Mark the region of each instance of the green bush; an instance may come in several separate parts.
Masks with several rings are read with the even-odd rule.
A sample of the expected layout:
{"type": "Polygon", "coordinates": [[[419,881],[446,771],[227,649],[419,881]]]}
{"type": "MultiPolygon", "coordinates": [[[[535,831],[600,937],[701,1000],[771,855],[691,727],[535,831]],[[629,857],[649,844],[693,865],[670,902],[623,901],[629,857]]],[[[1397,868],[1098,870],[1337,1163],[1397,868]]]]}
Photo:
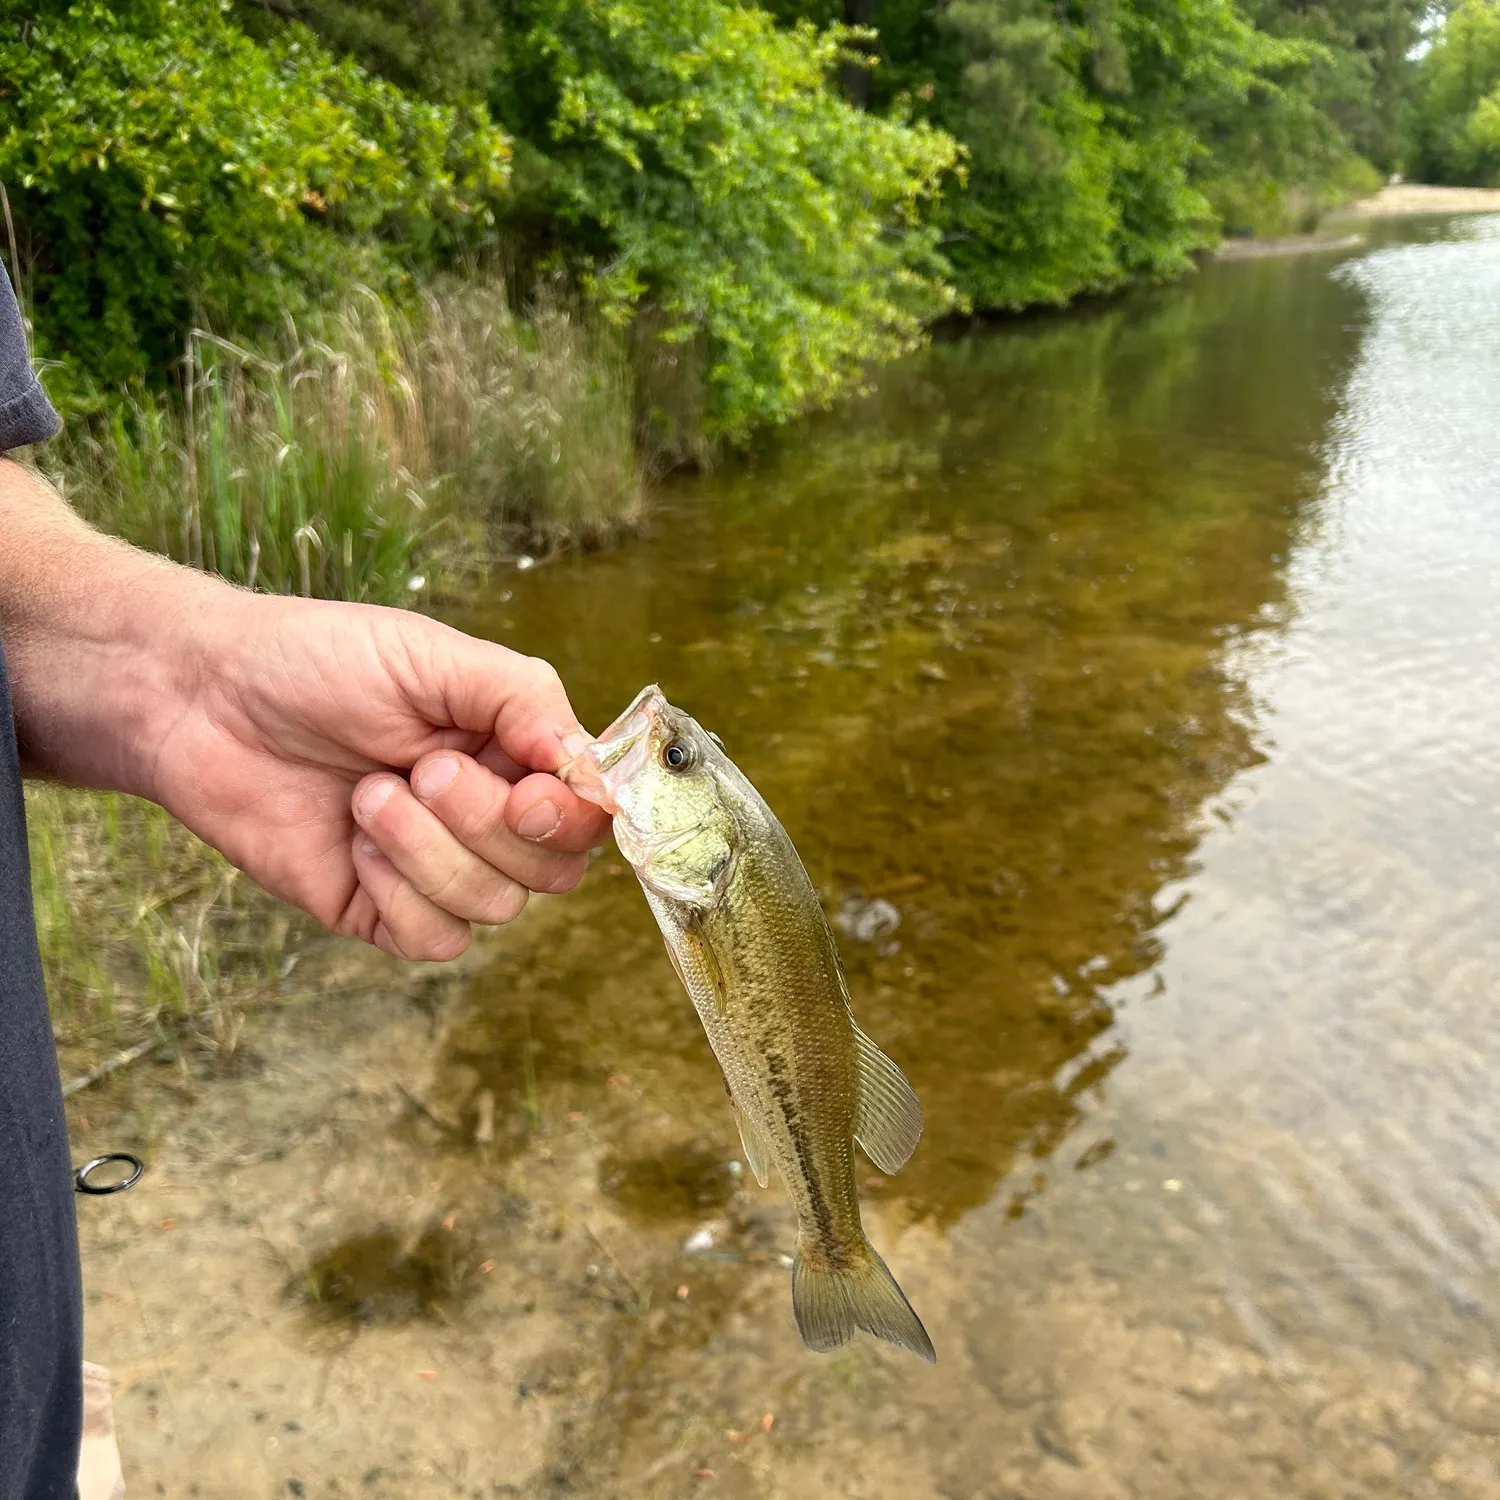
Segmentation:
{"type": "Polygon", "coordinates": [[[920,214],[957,158],[953,142],[935,129],[863,114],[828,85],[846,42],[842,31],[777,27],[765,11],[729,0],[550,0],[514,6],[512,56],[494,103],[504,124],[529,144],[517,161],[518,223],[540,219],[591,251],[586,283],[600,304],[620,317],[645,306],[655,311],[666,344],[705,340],[706,419],[712,432],[733,439],[831,400],[874,361],[890,358],[915,344],[926,321],[952,305],[932,231],[920,214]]]}
{"type": "Polygon", "coordinates": [[[515,182],[499,230],[523,282],[560,265],[573,274],[611,318],[633,324],[653,448],[681,453],[698,445],[679,419],[690,408],[710,435],[735,439],[834,398],[867,367],[911,347],[926,321],[954,304],[925,214],[956,158],[955,145],[935,129],[868,115],[850,106],[833,83],[847,38],[843,30],[777,26],[764,9],[734,0],[424,0],[416,11],[404,0],[286,0],[283,6],[368,65],[445,100],[482,100],[517,143],[515,182]],[[656,377],[671,369],[679,385],[688,370],[703,388],[660,392],[656,377]]]}
{"type": "Polygon", "coordinates": [[[31,0],[24,6],[0,2],[0,182],[7,184],[23,241],[25,278],[41,351],[108,388],[143,378],[160,381],[182,354],[184,332],[195,320],[238,335],[258,332],[288,308],[298,313],[361,278],[385,286],[399,279],[401,267],[468,238],[488,223],[507,169],[508,145],[483,116],[418,100],[329,53],[308,30],[289,27],[263,47],[242,34],[215,0],[31,0]]]}

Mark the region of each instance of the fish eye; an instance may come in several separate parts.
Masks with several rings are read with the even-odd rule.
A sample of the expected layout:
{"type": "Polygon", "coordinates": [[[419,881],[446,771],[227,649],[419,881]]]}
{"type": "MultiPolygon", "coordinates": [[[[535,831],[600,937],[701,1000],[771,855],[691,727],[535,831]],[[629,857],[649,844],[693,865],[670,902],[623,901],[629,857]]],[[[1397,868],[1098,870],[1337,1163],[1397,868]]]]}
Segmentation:
{"type": "Polygon", "coordinates": [[[680,739],[674,739],[667,744],[661,753],[661,762],[667,770],[680,773],[690,769],[696,760],[696,754],[690,742],[680,739]]]}

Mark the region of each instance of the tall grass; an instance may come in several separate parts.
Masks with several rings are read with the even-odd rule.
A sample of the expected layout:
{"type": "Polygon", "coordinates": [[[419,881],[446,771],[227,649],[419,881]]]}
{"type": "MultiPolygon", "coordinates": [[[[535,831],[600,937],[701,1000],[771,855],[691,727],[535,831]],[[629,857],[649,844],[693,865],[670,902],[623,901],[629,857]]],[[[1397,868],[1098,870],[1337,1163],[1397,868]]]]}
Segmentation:
{"type": "Polygon", "coordinates": [[[446,479],[449,499],[534,544],[597,544],[640,522],[643,505],[643,468],[635,446],[632,369],[622,336],[550,297],[533,303],[523,321],[512,317],[505,302],[488,289],[469,285],[426,299],[424,315],[416,321],[386,322],[384,344],[414,388],[421,421],[411,451],[415,459],[417,437],[426,445],[422,471],[446,479]]]}
{"type": "Polygon", "coordinates": [[[279,348],[267,353],[198,332],[187,341],[181,397],[134,395],[57,449],[54,477],[74,505],[99,526],[191,565],[267,591],[396,603],[448,564],[496,550],[596,543],[639,521],[643,487],[634,445],[632,381],[619,338],[555,300],[541,301],[516,318],[499,284],[463,284],[426,295],[414,313],[397,312],[370,293],[359,293],[312,330],[288,323],[279,348]]]}

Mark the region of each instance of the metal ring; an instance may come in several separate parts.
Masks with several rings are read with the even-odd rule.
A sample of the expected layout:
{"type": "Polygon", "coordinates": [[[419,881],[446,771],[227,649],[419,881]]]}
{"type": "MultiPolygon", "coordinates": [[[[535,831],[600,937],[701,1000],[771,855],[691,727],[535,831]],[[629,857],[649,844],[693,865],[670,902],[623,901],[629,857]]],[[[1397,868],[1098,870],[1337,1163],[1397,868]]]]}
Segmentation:
{"type": "Polygon", "coordinates": [[[139,1180],[144,1170],[144,1162],[138,1157],[128,1152],[115,1152],[95,1158],[74,1172],[74,1185],[77,1192],[89,1195],[108,1195],[129,1189],[139,1180]],[[128,1164],[133,1170],[125,1177],[117,1181],[101,1185],[94,1185],[89,1182],[90,1175],[98,1169],[111,1164],[128,1164]]]}

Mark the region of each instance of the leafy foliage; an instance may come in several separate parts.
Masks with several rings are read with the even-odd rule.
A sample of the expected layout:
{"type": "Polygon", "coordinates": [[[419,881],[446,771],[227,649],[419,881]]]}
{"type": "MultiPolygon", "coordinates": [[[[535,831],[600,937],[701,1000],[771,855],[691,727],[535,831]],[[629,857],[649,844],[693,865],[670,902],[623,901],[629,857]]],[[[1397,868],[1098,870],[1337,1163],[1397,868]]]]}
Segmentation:
{"type": "Polygon", "coordinates": [[[1257,32],[1229,0],[1109,0],[1082,10],[1046,8],[1036,0],[949,0],[942,23],[956,34],[964,62],[954,102],[962,138],[974,143],[975,169],[969,199],[952,210],[963,232],[978,218],[1025,230],[1024,239],[1011,246],[994,234],[979,234],[966,260],[977,262],[976,296],[1003,306],[1066,300],[1080,291],[1106,289],[1135,274],[1162,278],[1185,270],[1191,252],[1217,238],[1218,218],[1200,183],[1209,156],[1212,121],[1249,115],[1252,98],[1275,95],[1274,70],[1299,63],[1299,51],[1257,32]],[[991,121],[1006,115],[1017,123],[997,133],[991,121]],[[1002,264],[1008,276],[997,283],[993,269],[1002,264]]]}
{"type": "Polygon", "coordinates": [[[238,0],[237,13],[246,30],[262,41],[275,36],[287,20],[301,20],[338,52],[356,58],[366,69],[420,96],[449,103],[483,98],[503,60],[504,28],[501,0],[238,0]]]}
{"type": "MultiPolygon", "coordinates": [[[[855,110],[831,84],[850,39],[840,28],[777,27],[767,12],[738,0],[424,0],[420,18],[401,0],[284,0],[301,18],[367,63],[440,99],[482,99],[517,141],[516,182],[500,230],[523,278],[561,266],[581,281],[611,317],[650,331],[642,357],[654,368],[703,382],[701,393],[668,392],[666,405],[692,404],[709,436],[734,438],[832,399],[870,363],[910,348],[928,319],[954,305],[923,211],[956,161],[955,145],[934,128],[855,110]],[[477,37],[464,69],[442,63],[477,37]]],[[[644,413],[656,447],[692,448],[659,401],[644,413]]]]}
{"type": "Polygon", "coordinates": [[[508,145],[486,119],[413,98],[328,53],[309,31],[289,28],[262,47],[229,22],[216,0],[44,0],[0,7],[0,167],[29,251],[28,284],[43,352],[67,355],[106,385],[162,375],[181,353],[183,333],[195,317],[238,331],[253,331],[362,277],[385,286],[398,280],[400,261],[418,260],[487,222],[507,169],[508,145]]]}
{"type": "Polygon", "coordinates": [[[921,210],[957,159],[954,144],[937,129],[859,112],[827,85],[847,39],[841,30],[779,29],[765,12],[727,0],[553,0],[517,8],[514,61],[495,102],[503,122],[530,145],[518,162],[518,222],[543,221],[589,251],[587,283],[597,300],[620,315],[647,305],[659,314],[660,340],[671,346],[703,338],[709,430],[733,438],[831,399],[871,361],[892,357],[917,341],[925,321],[953,304],[921,210]]]}
{"type": "Polygon", "coordinates": [[[1429,0],[1245,0],[1247,16],[1261,29],[1274,36],[1312,43],[1318,49],[1297,93],[1296,109],[1314,111],[1356,153],[1386,172],[1399,164],[1399,117],[1412,75],[1408,57],[1419,38],[1419,29],[1430,9],[1429,0]]]}
{"type": "MultiPolygon", "coordinates": [[[[873,364],[911,347],[929,320],[962,303],[1013,309],[1181,272],[1222,231],[1287,229],[1375,180],[1359,153],[1388,164],[1423,0],[116,0],[113,0],[0,0],[0,174],[18,210],[41,349],[106,387],[169,378],[194,324],[239,337],[338,302],[356,281],[410,304],[413,272],[502,257],[523,289],[560,271],[629,337],[638,425],[656,454],[702,451],[704,435],[733,440],[836,398],[873,364]]],[[[1496,0],[1466,0],[1424,69],[1422,155],[1433,171],[1474,178],[1500,165],[1500,82],[1483,64],[1496,0]]]]}
{"type": "Polygon", "coordinates": [[[1456,184],[1500,186],[1500,5],[1493,0],[1462,0],[1441,27],[1421,65],[1411,115],[1413,169],[1426,180],[1456,184]]]}
{"type": "MultiPolygon", "coordinates": [[[[1109,288],[1132,276],[1163,277],[1183,271],[1192,252],[1216,238],[1222,226],[1275,232],[1373,180],[1355,157],[1356,126],[1364,129],[1377,92],[1376,39],[1352,32],[1357,3],[1372,9],[1377,0],[1327,0],[1344,9],[1344,32],[1309,23],[1300,0],[1189,0],[947,0],[933,8],[922,0],[880,0],[872,15],[879,32],[870,98],[877,109],[905,102],[961,139],[971,153],[967,190],[947,193],[940,217],[961,288],[979,305],[1014,308],[1109,288]]],[[[840,8],[833,0],[770,0],[780,15],[834,19],[840,8]]],[[[1380,0],[1406,28],[1414,36],[1414,0],[1380,0]]]]}

